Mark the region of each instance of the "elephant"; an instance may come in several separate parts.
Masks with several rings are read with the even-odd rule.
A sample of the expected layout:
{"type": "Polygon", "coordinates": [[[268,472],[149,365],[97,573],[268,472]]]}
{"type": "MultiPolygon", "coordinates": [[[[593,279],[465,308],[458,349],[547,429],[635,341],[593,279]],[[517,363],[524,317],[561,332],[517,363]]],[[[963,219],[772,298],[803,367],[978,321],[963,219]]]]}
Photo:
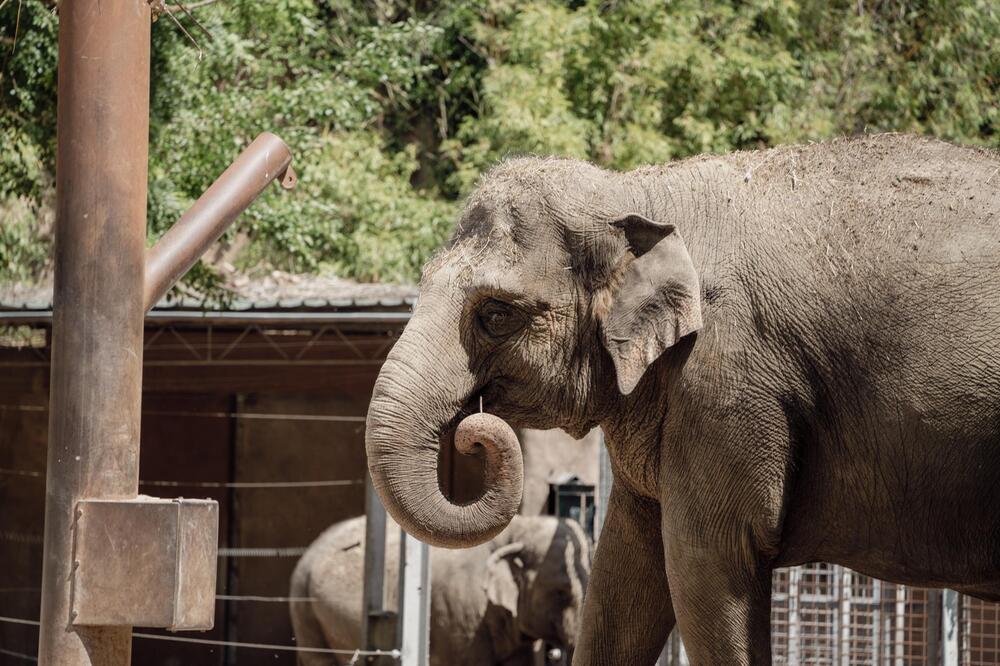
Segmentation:
{"type": "MultiPolygon", "coordinates": [[[[531,666],[533,642],[540,638],[571,654],[575,644],[590,567],[590,542],[576,521],[548,516],[515,516],[506,530],[490,541],[466,550],[431,549],[430,664],[436,666],[459,664],[531,666]]],[[[290,585],[290,613],[298,646],[353,650],[363,644],[361,627],[365,516],[340,522],[319,535],[295,566],[290,585]]],[[[350,656],[299,652],[299,665],[318,666],[349,662],[350,656]]],[[[389,529],[386,541],[386,564],[390,571],[399,567],[399,530],[389,529]]],[[[389,585],[388,607],[398,607],[398,589],[389,585]]]]}
{"type": "Polygon", "coordinates": [[[885,134],[683,160],[619,173],[578,160],[527,156],[506,159],[482,176],[465,204],[451,239],[424,267],[415,311],[380,370],[367,416],[366,445],[372,479],[389,512],[408,532],[437,545],[460,549],[491,538],[513,514],[521,490],[522,462],[512,428],[560,428],[578,437],[596,425],[604,430],[613,479],[584,608],[575,664],[652,664],[676,623],[692,664],[770,664],[769,612],[772,569],[824,560],[896,583],[949,588],[1000,601],[1000,157],[997,152],[908,135],[885,134]],[[442,446],[481,456],[485,489],[472,503],[452,504],[437,481],[436,466],[442,446]]]}

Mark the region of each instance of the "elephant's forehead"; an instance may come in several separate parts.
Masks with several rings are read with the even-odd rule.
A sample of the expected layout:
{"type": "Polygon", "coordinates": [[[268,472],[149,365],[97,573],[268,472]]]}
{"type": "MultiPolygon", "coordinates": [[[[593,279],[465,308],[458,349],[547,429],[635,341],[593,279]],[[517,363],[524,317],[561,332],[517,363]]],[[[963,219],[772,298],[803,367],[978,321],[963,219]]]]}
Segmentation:
{"type": "Polygon", "coordinates": [[[555,224],[530,224],[520,222],[513,224],[483,224],[467,228],[462,237],[454,239],[452,243],[440,252],[425,266],[423,282],[430,280],[469,281],[478,276],[489,276],[495,273],[515,273],[536,279],[554,270],[561,269],[569,264],[561,227],[555,224]]]}
{"type": "Polygon", "coordinates": [[[431,274],[426,274],[421,284],[421,300],[431,297],[444,297],[454,301],[457,295],[471,296],[485,292],[524,298],[538,302],[553,303],[573,292],[566,287],[573,277],[565,260],[554,257],[547,261],[536,255],[523,255],[515,259],[501,258],[479,254],[473,260],[463,257],[444,264],[431,274]]]}

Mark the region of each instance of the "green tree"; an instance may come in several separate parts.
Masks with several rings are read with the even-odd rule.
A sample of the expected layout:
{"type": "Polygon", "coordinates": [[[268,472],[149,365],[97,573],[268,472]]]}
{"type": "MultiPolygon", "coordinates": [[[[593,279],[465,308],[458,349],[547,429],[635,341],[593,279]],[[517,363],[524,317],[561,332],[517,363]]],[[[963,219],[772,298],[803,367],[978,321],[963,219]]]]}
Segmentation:
{"type": "MultiPolygon", "coordinates": [[[[222,0],[195,12],[211,39],[178,14],[199,44],[193,45],[168,16],[153,24],[149,228],[151,241],[164,231],[258,132],[271,129],[291,144],[301,180],[295,192],[269,191],[244,214],[240,227],[245,246],[237,262],[242,270],[331,271],[361,280],[412,281],[429,253],[448,235],[462,199],[486,167],[510,154],[566,154],[620,169],[706,152],[722,152],[864,132],[897,131],[928,133],[959,142],[1000,146],[1000,6],[991,0],[737,0],[711,2],[646,0],[527,1],[281,0],[258,4],[222,0]]],[[[54,152],[57,9],[53,0],[0,1],[0,279],[31,280],[46,270],[50,232],[54,152]]],[[[223,281],[211,267],[203,266],[188,281],[192,287],[211,294],[223,281]]]]}

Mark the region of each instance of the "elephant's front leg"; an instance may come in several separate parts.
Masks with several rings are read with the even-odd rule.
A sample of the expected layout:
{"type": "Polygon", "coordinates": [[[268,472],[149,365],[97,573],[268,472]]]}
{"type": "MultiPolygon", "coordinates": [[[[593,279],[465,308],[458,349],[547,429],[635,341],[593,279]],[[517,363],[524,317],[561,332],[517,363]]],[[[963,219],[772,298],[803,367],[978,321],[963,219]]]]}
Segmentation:
{"type": "Polygon", "coordinates": [[[770,610],[771,578],[769,566],[762,565],[760,556],[740,547],[738,535],[724,545],[706,545],[704,524],[698,521],[699,527],[688,526],[675,516],[665,516],[663,529],[667,572],[680,634],[691,664],[695,666],[722,664],[737,666],[763,665],[770,664],[770,610]]]}
{"type": "Polygon", "coordinates": [[[597,548],[584,605],[581,633],[573,661],[574,666],[643,666],[655,663],[674,624],[674,618],[665,571],[660,525],[660,512],[658,503],[634,496],[615,484],[610,495],[608,509],[597,548]]]}

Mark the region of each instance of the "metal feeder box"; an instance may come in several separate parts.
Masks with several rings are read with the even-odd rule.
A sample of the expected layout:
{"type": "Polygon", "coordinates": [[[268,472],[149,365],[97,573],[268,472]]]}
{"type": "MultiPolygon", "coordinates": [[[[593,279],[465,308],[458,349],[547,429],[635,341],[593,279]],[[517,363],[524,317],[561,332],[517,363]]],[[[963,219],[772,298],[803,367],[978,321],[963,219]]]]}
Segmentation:
{"type": "Polygon", "coordinates": [[[214,623],[218,532],[218,504],[213,500],[167,499],[141,496],[124,500],[81,500],[77,505],[74,528],[72,599],[73,623],[77,625],[125,625],[166,628],[170,630],[211,629],[214,623]]]}

